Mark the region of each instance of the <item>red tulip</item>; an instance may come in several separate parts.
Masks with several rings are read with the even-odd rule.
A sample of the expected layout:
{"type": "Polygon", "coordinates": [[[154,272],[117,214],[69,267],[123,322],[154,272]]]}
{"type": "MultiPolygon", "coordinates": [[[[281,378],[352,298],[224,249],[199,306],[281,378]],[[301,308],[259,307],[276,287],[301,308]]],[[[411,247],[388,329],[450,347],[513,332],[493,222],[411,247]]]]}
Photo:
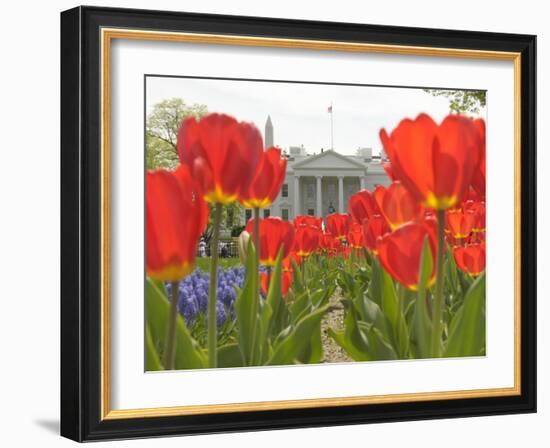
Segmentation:
{"type": "Polygon", "coordinates": [[[331,238],[331,235],[325,232],[320,232],[318,236],[319,236],[318,250],[322,251],[326,251],[328,247],[329,242],[329,238],[331,238]]]}
{"type": "Polygon", "coordinates": [[[465,193],[463,199],[463,203],[472,203],[479,202],[484,200],[482,196],[472,187],[470,187],[465,193]]]}
{"type": "Polygon", "coordinates": [[[474,229],[473,227],[474,232],[484,232],[486,229],[486,207],[484,202],[479,202],[475,205],[474,212],[475,218],[474,229]]]}
{"type": "Polygon", "coordinates": [[[463,195],[467,190],[478,167],[482,156],[482,144],[478,130],[473,120],[459,115],[448,115],[439,126],[427,114],[420,114],[415,120],[403,119],[389,136],[383,128],[380,132],[380,137],[390,160],[393,173],[402,183],[416,200],[426,207],[441,210],[454,207],[461,202],[463,195]]]}
{"type": "Polygon", "coordinates": [[[362,225],[363,231],[363,240],[366,248],[370,251],[375,255],[378,254],[378,244],[381,237],[391,231],[385,219],[380,215],[374,215],[372,218],[364,220],[362,225]]]}
{"type": "Polygon", "coordinates": [[[437,216],[435,212],[433,210],[429,209],[424,209],[423,212],[423,214],[421,214],[421,218],[422,218],[425,220],[434,219],[432,220],[437,220],[437,216]]]}
{"type": "MultiPolygon", "coordinates": [[[[282,220],[280,217],[270,216],[259,221],[259,244],[260,248],[259,253],[260,263],[267,266],[274,266],[279,252],[282,247],[283,253],[283,259],[287,257],[291,250],[293,245],[294,235],[294,230],[292,225],[287,221],[282,220]]],[[[255,219],[250,219],[246,226],[246,231],[251,235],[252,241],[255,241],[254,230],[254,225],[255,219]]]]}
{"type": "Polygon", "coordinates": [[[341,240],[333,238],[331,242],[331,245],[329,250],[328,255],[333,256],[334,256],[343,252],[344,248],[344,247],[341,240]]]}
{"type": "Polygon", "coordinates": [[[463,210],[473,214],[473,223],[472,230],[473,234],[469,242],[476,242],[482,240],[484,240],[485,236],[486,224],[486,207],[484,201],[474,200],[468,200],[462,203],[463,210]]]}
{"type": "Polygon", "coordinates": [[[377,206],[376,213],[382,215],[381,205],[382,205],[384,197],[386,193],[387,189],[385,186],[381,185],[377,185],[374,190],[372,194],[373,197],[377,206]]]}
{"type": "Polygon", "coordinates": [[[247,188],[245,188],[240,198],[243,205],[249,208],[264,208],[270,205],[278,195],[285,178],[287,159],[281,156],[281,149],[272,147],[263,152],[254,177],[247,188]]]}
{"type": "MultiPolygon", "coordinates": [[[[428,237],[429,246],[433,260],[436,260],[436,236],[435,221],[432,220],[421,223],[410,223],[403,226],[393,232],[382,237],[378,245],[378,253],[379,259],[384,269],[396,280],[412,291],[418,289],[419,277],[420,259],[425,239],[428,237]]],[[[431,274],[430,283],[431,285],[435,280],[435,263],[431,274]]]]}
{"type": "Polygon", "coordinates": [[[293,222],[296,229],[300,226],[303,225],[309,225],[317,228],[320,229],[322,228],[323,219],[320,217],[318,217],[310,215],[300,215],[296,216],[293,222]]]}
{"type": "Polygon", "coordinates": [[[201,182],[201,190],[206,201],[213,203],[227,204],[233,202],[249,188],[251,181],[254,177],[263,153],[263,144],[261,134],[255,126],[249,123],[239,122],[230,116],[219,114],[209,114],[198,121],[194,118],[188,118],[184,120],[179,130],[177,140],[177,150],[180,161],[188,166],[194,179],[201,182]]]}
{"type": "Polygon", "coordinates": [[[381,186],[376,188],[374,195],[378,205],[383,215],[392,229],[392,231],[405,224],[413,221],[418,218],[421,211],[421,207],[403,185],[399,181],[395,181],[387,189],[381,186]]]}
{"type": "Polygon", "coordinates": [[[349,232],[346,239],[350,247],[358,249],[363,247],[363,236],[362,225],[355,223],[353,223],[350,228],[349,232]]]}
{"type": "Polygon", "coordinates": [[[330,255],[334,255],[340,250],[341,246],[341,241],[333,237],[331,233],[325,232],[321,233],[320,231],[319,236],[319,245],[318,249],[321,251],[326,253],[330,255]]]}
{"type": "Polygon", "coordinates": [[[392,182],[396,180],[397,180],[394,175],[393,172],[391,165],[391,163],[386,162],[382,164],[385,171],[387,175],[392,182]]]}
{"type": "Polygon", "coordinates": [[[462,239],[468,237],[473,229],[475,221],[474,211],[466,209],[450,209],[446,211],[446,229],[453,237],[462,239]]]}
{"type": "Polygon", "coordinates": [[[146,270],[149,277],[163,281],[177,281],[190,273],[193,269],[198,239],[206,227],[208,216],[208,209],[205,202],[196,192],[196,186],[187,167],[180,164],[174,172],[164,170],[148,171],[146,177],[146,270]]]}
{"type": "Polygon", "coordinates": [[[350,214],[357,223],[362,224],[363,220],[371,217],[376,214],[380,214],[380,211],[373,195],[370,191],[363,189],[351,196],[349,200],[348,209],[350,214]]]}
{"type": "Polygon", "coordinates": [[[294,250],[298,256],[302,257],[306,257],[310,255],[318,249],[319,243],[319,235],[321,231],[317,228],[313,226],[309,225],[302,225],[295,229],[294,250]]]}
{"type": "MultiPolygon", "coordinates": [[[[292,284],[292,272],[287,271],[283,271],[281,279],[282,280],[281,285],[281,291],[283,298],[285,298],[292,284]]],[[[260,284],[262,295],[266,296],[268,291],[271,280],[271,275],[264,271],[260,275],[260,284]]]]}
{"type": "Polygon", "coordinates": [[[458,268],[464,272],[474,277],[479,275],[484,271],[486,262],[486,247],[484,242],[480,243],[475,243],[463,247],[461,246],[455,247],[453,251],[453,255],[458,268]]]}
{"type": "Polygon", "coordinates": [[[474,174],[472,181],[472,185],[475,190],[483,197],[485,197],[486,185],[486,132],[485,123],[483,119],[477,119],[473,121],[477,129],[482,143],[481,148],[481,159],[477,169],[474,174]]]}
{"type": "Polygon", "coordinates": [[[335,239],[340,239],[340,240],[345,238],[348,233],[351,219],[349,214],[332,213],[326,217],[327,229],[335,239]]]}

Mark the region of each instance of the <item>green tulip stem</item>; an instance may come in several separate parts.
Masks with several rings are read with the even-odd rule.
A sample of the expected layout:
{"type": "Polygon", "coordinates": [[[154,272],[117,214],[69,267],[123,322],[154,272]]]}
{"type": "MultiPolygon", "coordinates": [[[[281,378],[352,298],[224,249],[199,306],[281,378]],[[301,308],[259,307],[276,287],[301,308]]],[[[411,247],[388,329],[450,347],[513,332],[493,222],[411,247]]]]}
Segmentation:
{"type": "Polygon", "coordinates": [[[442,325],[442,314],[444,297],[443,296],[444,274],[443,269],[445,242],[444,225],[445,227],[445,210],[437,210],[437,217],[438,226],[437,237],[436,273],[436,280],[433,307],[433,326],[431,350],[433,358],[441,357],[441,343],[443,326],[442,325]]]}
{"type": "Polygon", "coordinates": [[[265,295],[266,293],[266,299],[270,288],[272,277],[271,279],[272,273],[272,267],[270,266],[266,266],[266,274],[267,278],[266,285],[266,290],[265,295]]]}
{"type": "Polygon", "coordinates": [[[405,293],[405,289],[401,284],[397,283],[396,285],[399,302],[400,311],[404,314],[405,308],[405,302],[406,298],[405,293]]]}
{"type": "MultiPolygon", "coordinates": [[[[251,314],[256,318],[258,312],[260,289],[260,274],[259,270],[260,262],[260,209],[256,206],[253,210],[254,226],[253,244],[255,259],[255,275],[253,281],[253,288],[255,299],[252,303],[252,307],[251,314]]],[[[251,365],[255,365],[259,362],[256,356],[259,342],[258,338],[254,338],[254,342],[253,355],[251,361],[251,365]]],[[[257,330],[257,326],[254,332],[254,335],[257,330]]]]}
{"type": "Polygon", "coordinates": [[[256,292],[259,293],[260,287],[260,270],[259,272],[260,262],[260,209],[256,207],[253,209],[254,223],[254,236],[253,241],[255,252],[255,259],[256,271],[255,286],[254,291],[258,291],[256,292]]]}
{"type": "Polygon", "coordinates": [[[366,247],[363,247],[362,252],[363,250],[363,254],[365,261],[365,267],[372,267],[372,261],[368,251],[366,247]]]}
{"type": "Polygon", "coordinates": [[[171,284],[171,299],[167,332],[162,361],[163,365],[166,370],[175,370],[176,346],[176,334],[177,310],[179,286],[179,281],[173,281],[171,284]]]}
{"type": "Polygon", "coordinates": [[[260,209],[256,207],[253,210],[254,220],[254,239],[253,241],[255,250],[256,264],[257,274],[259,279],[259,272],[260,250],[260,209]]]}
{"type": "Polygon", "coordinates": [[[210,248],[211,254],[210,279],[209,288],[208,311],[208,331],[207,335],[209,368],[217,368],[217,282],[218,258],[218,250],[219,234],[222,210],[222,205],[216,202],[214,211],[213,228],[211,244],[210,248]]]}

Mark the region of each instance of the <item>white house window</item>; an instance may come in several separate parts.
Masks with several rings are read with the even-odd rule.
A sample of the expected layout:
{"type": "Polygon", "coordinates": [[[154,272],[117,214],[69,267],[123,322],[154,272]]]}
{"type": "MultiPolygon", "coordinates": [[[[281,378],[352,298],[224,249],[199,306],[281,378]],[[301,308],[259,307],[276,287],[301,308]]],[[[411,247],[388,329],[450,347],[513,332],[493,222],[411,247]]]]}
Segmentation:
{"type": "Polygon", "coordinates": [[[308,215],[313,216],[315,215],[315,213],[314,209],[308,209],[308,215]]]}
{"type": "Polygon", "coordinates": [[[283,184],[282,189],[282,197],[288,197],[288,184],[284,183],[286,184],[283,184]]]}
{"type": "Polygon", "coordinates": [[[270,215],[270,209],[264,209],[263,212],[263,216],[264,218],[268,218],[270,215]]]}
{"type": "Polygon", "coordinates": [[[245,212],[245,219],[247,223],[252,217],[252,210],[250,209],[246,209],[245,212]]]}
{"type": "Polygon", "coordinates": [[[282,219],[286,221],[288,221],[289,217],[289,210],[290,209],[285,208],[281,209],[282,219]]]}

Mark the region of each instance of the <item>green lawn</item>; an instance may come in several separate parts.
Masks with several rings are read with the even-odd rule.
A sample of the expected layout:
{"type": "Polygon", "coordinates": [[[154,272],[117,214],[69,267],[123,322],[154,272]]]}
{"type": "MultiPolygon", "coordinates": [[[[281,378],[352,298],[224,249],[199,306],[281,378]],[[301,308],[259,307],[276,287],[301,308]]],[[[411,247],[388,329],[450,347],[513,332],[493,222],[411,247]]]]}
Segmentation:
{"type": "MultiPolygon", "coordinates": [[[[219,261],[218,265],[223,268],[233,267],[241,264],[240,259],[237,257],[233,258],[219,258],[219,261]]],[[[201,269],[204,272],[209,272],[210,268],[211,258],[207,257],[202,258],[197,256],[196,261],[196,267],[201,269]]]]}

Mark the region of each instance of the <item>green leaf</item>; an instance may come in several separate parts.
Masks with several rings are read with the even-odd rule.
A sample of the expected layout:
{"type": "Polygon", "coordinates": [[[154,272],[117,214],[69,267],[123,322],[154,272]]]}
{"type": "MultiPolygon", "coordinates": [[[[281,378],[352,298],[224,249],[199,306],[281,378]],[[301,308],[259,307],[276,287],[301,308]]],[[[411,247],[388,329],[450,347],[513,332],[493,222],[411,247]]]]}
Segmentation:
{"type": "Polygon", "coordinates": [[[388,340],[391,336],[391,328],[389,327],[387,319],[379,305],[375,302],[369,299],[367,295],[365,293],[354,301],[355,305],[359,312],[361,317],[359,320],[363,321],[371,326],[376,327],[388,340]]]}
{"type": "Polygon", "coordinates": [[[379,329],[360,320],[357,324],[360,331],[366,335],[368,342],[368,351],[374,360],[387,360],[398,359],[398,356],[389,340],[385,337],[379,329]]]}
{"type": "Polygon", "coordinates": [[[402,302],[403,299],[397,296],[392,278],[384,270],[382,278],[383,282],[382,293],[382,309],[392,329],[392,338],[394,342],[394,346],[397,350],[400,359],[404,359],[408,357],[409,351],[409,330],[403,313],[404,305],[402,302]]]}
{"type": "Polygon", "coordinates": [[[269,306],[272,313],[269,320],[265,315],[264,320],[268,326],[268,334],[274,337],[282,331],[282,329],[286,327],[288,319],[288,313],[286,305],[282,296],[282,290],[281,286],[282,280],[282,257],[283,253],[281,248],[277,257],[277,259],[271,276],[269,288],[266,298],[266,302],[269,306]]]}
{"type": "Polygon", "coordinates": [[[339,273],[338,278],[338,283],[341,289],[343,294],[351,296],[354,294],[355,284],[352,274],[345,270],[339,270],[338,273],[339,273]]]}
{"type": "MultiPolygon", "coordinates": [[[[150,330],[152,341],[154,345],[164,347],[164,343],[166,336],[166,326],[168,321],[170,305],[163,286],[161,282],[155,282],[148,278],[146,282],[146,320],[150,330]]],[[[178,313],[176,324],[176,358],[175,365],[176,369],[190,369],[203,368],[207,367],[207,358],[196,341],[192,337],[181,315],[178,313]]]]}
{"type": "Polygon", "coordinates": [[[243,361],[241,351],[237,343],[231,343],[222,346],[218,348],[218,367],[224,368],[229,367],[243,367],[243,361]]]}
{"type": "Polygon", "coordinates": [[[449,335],[445,355],[447,357],[476,356],[485,354],[485,276],[483,272],[472,284],[466,294],[463,305],[459,308],[452,320],[449,329],[449,335]]]}
{"type": "Polygon", "coordinates": [[[253,244],[249,244],[246,266],[246,275],[245,282],[242,289],[235,302],[235,312],[239,330],[238,335],[238,341],[244,362],[246,366],[254,365],[258,361],[259,351],[259,344],[256,336],[258,327],[258,309],[260,301],[259,290],[259,286],[257,282],[257,269],[255,257],[255,250],[253,244]]]}
{"type": "Polygon", "coordinates": [[[427,236],[423,245],[422,253],[420,258],[419,275],[419,282],[416,301],[414,307],[414,312],[412,325],[411,338],[415,344],[416,352],[416,357],[421,358],[426,358],[431,355],[430,350],[432,327],[432,323],[429,317],[426,302],[426,295],[427,287],[433,268],[433,260],[427,236]]]}
{"type": "Polygon", "coordinates": [[[362,349],[357,347],[350,339],[346,338],[343,331],[336,331],[332,328],[328,328],[328,333],[331,338],[355,361],[370,361],[371,359],[369,356],[366,348],[362,349]]]}
{"type": "Polygon", "coordinates": [[[368,347],[368,342],[366,338],[359,330],[357,326],[357,314],[351,308],[346,314],[344,321],[344,331],[336,331],[331,328],[328,329],[328,333],[341,348],[344,349],[351,358],[356,361],[369,361],[373,359],[369,354],[368,347]]]}
{"type": "Polygon", "coordinates": [[[163,370],[159,355],[155,348],[149,327],[147,323],[145,336],[146,348],[145,357],[146,365],[145,367],[146,371],[154,371],[163,370]]]}
{"type": "Polygon", "coordinates": [[[323,355],[323,349],[320,325],[319,327],[319,331],[314,331],[312,335],[309,347],[305,351],[303,355],[299,355],[297,359],[303,363],[309,364],[313,364],[321,362],[323,355]]]}
{"type": "Polygon", "coordinates": [[[447,251],[446,270],[448,274],[447,280],[450,285],[454,295],[458,294],[459,288],[459,281],[457,271],[457,267],[452,254],[452,250],[447,251]]]}
{"type": "Polygon", "coordinates": [[[290,305],[288,309],[290,314],[292,324],[296,324],[299,320],[309,313],[311,309],[311,303],[308,289],[295,296],[295,300],[290,305]]]}
{"type": "Polygon", "coordinates": [[[300,320],[290,334],[273,348],[273,354],[267,363],[270,365],[276,365],[291,364],[308,357],[306,356],[311,352],[311,344],[314,332],[320,332],[320,324],[323,316],[328,309],[328,305],[314,311],[300,320]]]}
{"type": "Polygon", "coordinates": [[[371,282],[368,289],[369,295],[372,301],[374,301],[377,305],[382,306],[382,302],[381,299],[382,295],[383,279],[383,270],[377,258],[373,258],[372,275],[371,282]]]}
{"type": "Polygon", "coordinates": [[[293,327],[289,325],[289,326],[284,329],[277,335],[273,341],[273,346],[277,346],[286,338],[290,335],[293,329],[293,327]]]}
{"type": "MultiPolygon", "coordinates": [[[[304,290],[304,285],[302,276],[301,272],[301,268],[291,256],[291,260],[293,275],[293,288],[295,292],[297,295],[303,292],[304,290]]],[[[304,263],[306,259],[302,259],[302,263],[304,263]]]]}
{"type": "Polygon", "coordinates": [[[336,288],[332,285],[323,289],[318,289],[310,292],[310,296],[311,304],[314,309],[323,306],[328,303],[329,300],[336,288]]]}
{"type": "Polygon", "coordinates": [[[269,328],[273,313],[270,304],[266,302],[261,305],[260,317],[258,321],[257,339],[259,354],[258,353],[257,363],[259,365],[263,365],[267,361],[268,357],[268,353],[270,353],[269,336],[269,328]]]}

